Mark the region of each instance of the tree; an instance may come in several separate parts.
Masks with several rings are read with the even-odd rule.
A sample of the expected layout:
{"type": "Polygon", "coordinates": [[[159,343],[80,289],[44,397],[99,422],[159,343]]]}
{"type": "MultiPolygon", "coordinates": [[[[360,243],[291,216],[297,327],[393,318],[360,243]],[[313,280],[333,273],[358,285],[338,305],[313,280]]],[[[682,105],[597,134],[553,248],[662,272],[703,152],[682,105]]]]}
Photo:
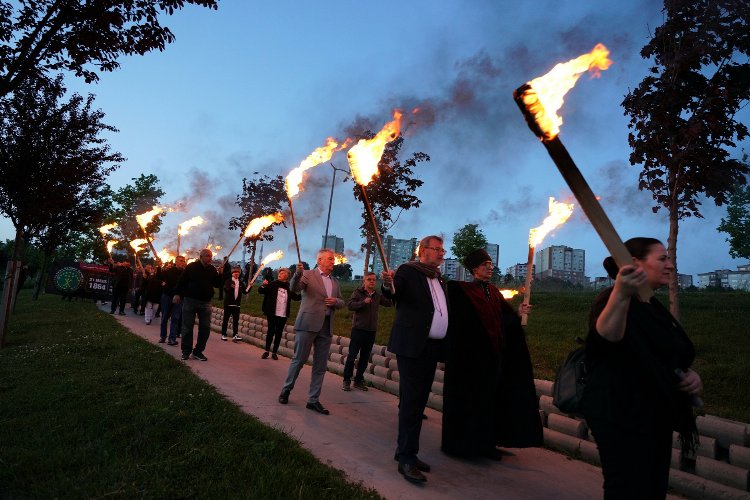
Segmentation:
{"type": "MultiPolygon", "coordinates": [[[[144,237],[143,231],[138,223],[136,216],[147,212],[160,205],[160,200],[165,193],[159,185],[159,180],[157,176],[152,174],[141,174],[136,178],[132,178],[133,184],[127,184],[116,191],[112,196],[112,201],[117,204],[106,216],[107,221],[115,221],[119,226],[111,232],[121,240],[115,247],[130,250],[129,242],[135,239],[139,239],[144,237]]],[[[153,217],[152,221],[146,225],[146,231],[150,236],[159,232],[162,220],[166,214],[163,212],[153,217]]]]}
{"type": "MultiPolygon", "coordinates": [[[[421,205],[421,201],[414,193],[424,182],[412,176],[413,170],[419,162],[430,161],[430,156],[422,152],[415,152],[403,163],[397,159],[404,142],[404,136],[400,136],[393,141],[387,144],[378,166],[379,172],[365,188],[371,205],[378,229],[381,236],[388,232],[398,220],[402,212],[411,208],[417,208],[421,205]],[[393,214],[397,208],[398,212],[393,214]]],[[[368,270],[370,254],[374,248],[375,239],[370,218],[365,208],[361,187],[355,183],[353,189],[354,197],[362,203],[362,216],[363,222],[360,227],[365,241],[364,248],[366,252],[364,270],[368,270]]],[[[359,138],[371,139],[374,135],[369,131],[362,134],[359,138]]]]}
{"type": "MultiPolygon", "coordinates": [[[[92,109],[94,97],[90,94],[86,100],[76,93],[66,102],[60,102],[66,92],[60,76],[53,80],[41,78],[27,80],[9,96],[0,98],[0,211],[10,219],[16,230],[13,258],[14,266],[21,252],[21,243],[50,231],[61,233],[77,229],[77,216],[81,218],[105,184],[105,178],[125,160],[119,153],[111,152],[106,140],[98,136],[103,132],[116,132],[116,128],[103,124],[104,112],[92,109]],[[66,217],[76,213],[76,217],[66,217]]],[[[0,329],[0,347],[4,340],[5,322],[0,329]]],[[[55,244],[61,244],[60,238],[55,238],[55,244]]]]}
{"type": "MultiPolygon", "coordinates": [[[[652,210],[666,209],[669,217],[668,252],[676,268],[679,221],[690,216],[701,217],[699,196],[705,196],[720,205],[726,202],[734,186],[744,184],[750,167],[746,162],[731,156],[735,143],[749,136],[747,127],[736,120],[736,115],[750,96],[750,63],[746,60],[750,52],[750,3],[734,0],[665,0],[665,20],[641,52],[642,58],[654,59],[648,75],[623,101],[625,112],[630,118],[629,144],[632,148],[630,164],[643,166],[640,176],[639,189],[649,189],[656,203],[652,210]]],[[[669,289],[671,312],[679,318],[677,273],[673,273],[669,289]]]]}
{"type": "Polygon", "coordinates": [[[720,224],[717,229],[730,235],[726,240],[730,243],[730,255],[734,258],[743,258],[750,259],[750,186],[738,187],[730,197],[727,209],[727,217],[722,219],[720,224]]]}
{"type": "MultiPolygon", "coordinates": [[[[272,177],[265,175],[259,176],[258,172],[254,172],[255,178],[250,180],[243,178],[242,194],[237,196],[236,203],[242,211],[242,216],[230,218],[228,227],[232,230],[237,229],[244,232],[248,225],[253,219],[282,211],[287,199],[285,188],[284,178],[280,176],[272,177]]],[[[251,262],[255,262],[255,254],[258,241],[272,241],[274,237],[272,233],[274,225],[272,225],[258,235],[246,238],[243,245],[251,249],[251,262]]],[[[281,223],[286,227],[285,223],[281,223]]]]}
{"type": "Polygon", "coordinates": [[[352,270],[351,265],[347,263],[340,264],[334,265],[333,269],[331,274],[336,278],[342,281],[351,281],[352,275],[353,274],[352,270]]]}
{"type": "Polygon", "coordinates": [[[487,240],[483,232],[479,229],[477,224],[467,224],[454,233],[451,249],[453,255],[461,262],[470,253],[474,250],[481,248],[485,248],[487,244],[487,240]]]}
{"type": "Polygon", "coordinates": [[[0,2],[0,98],[18,88],[29,77],[50,72],[67,71],[85,79],[87,83],[98,81],[98,72],[113,71],[119,67],[117,60],[122,55],[145,54],[155,49],[162,50],[176,39],[169,28],[161,25],[159,20],[188,4],[198,5],[217,10],[218,0],[112,0],[108,1],[54,0],[20,0],[13,2],[0,2]]]}

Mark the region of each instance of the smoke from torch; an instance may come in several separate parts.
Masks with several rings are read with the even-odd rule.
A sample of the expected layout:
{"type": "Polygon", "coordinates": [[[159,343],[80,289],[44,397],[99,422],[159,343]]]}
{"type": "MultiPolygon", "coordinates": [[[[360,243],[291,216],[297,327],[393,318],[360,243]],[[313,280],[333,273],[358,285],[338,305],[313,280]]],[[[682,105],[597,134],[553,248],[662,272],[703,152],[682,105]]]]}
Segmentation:
{"type": "Polygon", "coordinates": [[[372,139],[362,139],[348,151],[347,157],[352,175],[355,181],[360,187],[365,207],[370,219],[384,270],[388,271],[388,265],[382,243],[371,206],[365,188],[378,172],[378,165],[382,157],[386,144],[396,139],[400,132],[402,114],[400,110],[394,110],[392,121],[386,124],[380,132],[372,139]]]}

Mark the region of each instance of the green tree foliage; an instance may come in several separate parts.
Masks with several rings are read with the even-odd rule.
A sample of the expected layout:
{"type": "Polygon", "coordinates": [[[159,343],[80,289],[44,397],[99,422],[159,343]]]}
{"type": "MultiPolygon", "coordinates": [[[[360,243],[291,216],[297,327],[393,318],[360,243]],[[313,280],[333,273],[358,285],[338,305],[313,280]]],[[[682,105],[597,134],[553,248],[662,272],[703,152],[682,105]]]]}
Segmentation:
{"type": "Polygon", "coordinates": [[[342,281],[351,281],[352,275],[353,274],[352,270],[351,265],[347,263],[340,264],[334,265],[334,267],[331,274],[336,278],[342,281]]]}
{"type": "MultiPolygon", "coordinates": [[[[649,73],[639,85],[624,98],[623,106],[630,119],[631,165],[642,165],[639,188],[650,190],[656,203],[654,211],[665,208],[669,216],[668,249],[676,267],[679,220],[692,216],[701,217],[699,197],[704,196],[720,205],[726,202],[734,186],[745,184],[750,165],[733,156],[735,144],[748,136],[748,128],[737,120],[737,114],[750,96],[750,4],[741,0],[664,0],[665,23],[657,28],[651,40],[641,51],[642,57],[654,61],[649,73]]],[[[675,272],[670,287],[670,301],[673,314],[679,315],[677,276],[675,272]]]]}
{"type": "Polygon", "coordinates": [[[477,249],[486,247],[487,241],[486,237],[476,224],[467,224],[458,230],[453,236],[453,242],[451,247],[451,251],[456,259],[462,261],[468,254],[477,249]]]}
{"type": "MultiPolygon", "coordinates": [[[[278,212],[282,212],[286,205],[286,194],[284,180],[281,176],[271,177],[254,172],[255,177],[251,179],[243,178],[242,193],[237,196],[236,203],[242,211],[242,216],[230,218],[228,228],[244,232],[248,225],[253,219],[278,212]]],[[[259,235],[246,238],[243,244],[251,250],[251,261],[254,262],[257,243],[261,241],[273,241],[273,224],[259,235]]]]}
{"type": "MultiPolygon", "coordinates": [[[[130,251],[129,241],[145,237],[143,231],[138,223],[136,216],[152,210],[154,206],[160,206],[160,200],[165,193],[159,185],[159,180],[157,176],[152,174],[140,174],[137,178],[132,178],[133,183],[125,185],[112,194],[112,200],[117,206],[112,207],[111,212],[107,214],[106,220],[116,222],[119,227],[111,232],[121,241],[114,247],[130,251]]],[[[162,220],[167,213],[163,212],[154,217],[146,227],[147,234],[152,235],[159,232],[162,220]]]]}
{"type": "Polygon", "coordinates": [[[217,9],[218,0],[111,0],[107,1],[81,0],[18,0],[14,1],[0,1],[0,96],[4,96],[18,88],[24,80],[36,74],[60,71],[70,72],[90,83],[99,80],[98,72],[113,71],[119,67],[118,58],[123,55],[145,54],[155,49],[162,50],[176,39],[169,28],[160,24],[165,15],[171,15],[186,4],[200,5],[212,9],[217,9]]]}
{"type": "Polygon", "coordinates": [[[735,258],[741,258],[750,259],[750,187],[744,186],[736,189],[734,193],[730,196],[727,208],[727,217],[722,219],[720,224],[717,229],[728,234],[729,236],[726,241],[730,242],[730,255],[735,258]]]}

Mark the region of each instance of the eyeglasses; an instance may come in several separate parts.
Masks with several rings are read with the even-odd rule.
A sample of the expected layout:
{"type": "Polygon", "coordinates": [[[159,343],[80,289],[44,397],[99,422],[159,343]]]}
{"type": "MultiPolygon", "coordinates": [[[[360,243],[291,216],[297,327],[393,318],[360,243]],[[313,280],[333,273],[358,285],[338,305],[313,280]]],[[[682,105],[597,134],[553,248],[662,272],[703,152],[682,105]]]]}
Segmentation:
{"type": "Polygon", "coordinates": [[[445,254],[446,252],[446,250],[442,248],[425,246],[424,249],[428,249],[436,251],[438,253],[445,254]]]}

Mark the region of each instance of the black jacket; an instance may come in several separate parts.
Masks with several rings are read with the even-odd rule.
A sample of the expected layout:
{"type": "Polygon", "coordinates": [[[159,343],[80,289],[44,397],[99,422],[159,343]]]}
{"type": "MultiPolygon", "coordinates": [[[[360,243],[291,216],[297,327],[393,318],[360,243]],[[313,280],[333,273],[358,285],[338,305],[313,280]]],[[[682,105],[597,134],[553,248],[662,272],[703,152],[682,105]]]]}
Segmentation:
{"type": "Polygon", "coordinates": [[[224,307],[239,307],[242,299],[242,294],[248,293],[246,290],[246,284],[241,280],[239,280],[238,294],[236,299],[234,293],[234,283],[231,277],[224,281],[224,307]]]}
{"type": "Polygon", "coordinates": [[[263,313],[267,316],[276,316],[276,307],[277,293],[279,288],[282,288],[288,291],[288,298],[286,308],[286,314],[284,317],[288,318],[290,313],[291,301],[294,300],[298,301],[301,300],[301,294],[290,291],[289,282],[275,280],[265,285],[260,286],[257,292],[264,295],[262,306],[263,313]]]}
{"type": "Polygon", "coordinates": [[[221,286],[220,278],[216,268],[212,265],[204,266],[199,260],[189,263],[185,268],[176,285],[175,294],[182,298],[187,297],[196,300],[206,302],[211,300],[214,294],[214,288],[221,286]]]}

